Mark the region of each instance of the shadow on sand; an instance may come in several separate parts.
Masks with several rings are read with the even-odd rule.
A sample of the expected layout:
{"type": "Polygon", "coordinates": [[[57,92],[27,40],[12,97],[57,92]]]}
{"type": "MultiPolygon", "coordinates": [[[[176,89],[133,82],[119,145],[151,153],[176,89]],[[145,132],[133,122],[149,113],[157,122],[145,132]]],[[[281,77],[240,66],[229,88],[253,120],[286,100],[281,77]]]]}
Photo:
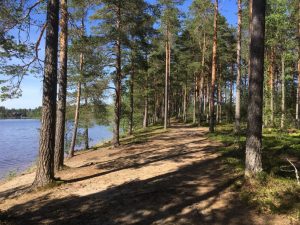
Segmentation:
{"type": "MultiPolygon", "coordinates": [[[[112,186],[103,191],[84,196],[73,195],[58,199],[53,199],[47,194],[22,204],[16,205],[8,210],[0,219],[8,224],[88,224],[107,225],[118,224],[122,225],[133,224],[145,225],[150,224],[199,224],[203,225],[220,224],[255,224],[250,210],[239,201],[237,196],[227,199],[224,206],[217,207],[223,194],[229,190],[240,177],[233,175],[231,171],[222,164],[221,156],[216,155],[213,157],[209,157],[199,160],[189,161],[188,165],[181,165],[174,171],[169,172],[143,180],[135,180],[116,186],[112,186]]],[[[129,168],[135,169],[144,167],[151,163],[163,163],[167,160],[177,161],[192,158],[195,153],[201,151],[208,157],[216,152],[216,147],[188,148],[188,144],[199,144],[202,140],[198,140],[172,147],[166,151],[154,153],[152,149],[139,153],[92,165],[106,171],[92,175],[68,180],[65,183],[75,183],[129,168]]],[[[164,140],[169,137],[165,134],[155,138],[164,140]]],[[[181,134],[177,137],[170,137],[170,139],[186,138],[181,134]]],[[[159,148],[153,144],[152,148],[159,148]]],[[[268,220],[263,223],[268,224],[268,220]]]]}

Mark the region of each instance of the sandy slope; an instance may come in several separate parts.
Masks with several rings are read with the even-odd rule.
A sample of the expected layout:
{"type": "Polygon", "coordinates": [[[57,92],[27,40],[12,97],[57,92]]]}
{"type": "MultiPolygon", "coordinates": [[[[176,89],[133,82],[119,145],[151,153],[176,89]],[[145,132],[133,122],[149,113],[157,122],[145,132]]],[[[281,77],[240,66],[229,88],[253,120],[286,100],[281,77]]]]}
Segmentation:
{"type": "Polygon", "coordinates": [[[147,140],[141,135],[137,143],[125,145],[116,150],[106,148],[81,153],[65,163],[71,168],[61,172],[58,176],[65,181],[63,185],[47,190],[32,193],[20,194],[33,182],[34,174],[23,175],[0,185],[0,209],[6,212],[0,218],[7,220],[12,224],[165,224],[277,224],[281,225],[290,224],[289,220],[280,216],[268,215],[260,215],[247,207],[240,202],[237,195],[232,187],[238,176],[224,166],[218,151],[219,143],[213,143],[205,137],[206,128],[190,128],[178,125],[172,128],[167,132],[155,131],[146,135],[151,137],[147,140]]]}

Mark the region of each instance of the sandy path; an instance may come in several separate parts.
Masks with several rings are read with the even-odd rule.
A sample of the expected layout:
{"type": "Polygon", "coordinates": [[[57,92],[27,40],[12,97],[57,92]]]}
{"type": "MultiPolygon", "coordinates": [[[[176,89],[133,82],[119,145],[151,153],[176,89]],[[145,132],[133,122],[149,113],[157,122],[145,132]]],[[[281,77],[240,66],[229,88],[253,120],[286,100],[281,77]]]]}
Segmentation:
{"type": "Polygon", "coordinates": [[[0,209],[6,212],[3,217],[12,224],[141,224],[283,224],[290,224],[289,220],[278,216],[259,215],[242,204],[231,186],[239,178],[223,165],[221,158],[217,151],[221,144],[209,141],[204,134],[208,131],[204,128],[190,128],[178,125],[172,128],[166,133],[154,134],[145,142],[122,146],[119,150],[103,149],[81,153],[65,163],[71,168],[58,174],[67,183],[52,189],[15,196],[20,191],[27,187],[33,180],[35,174],[27,174],[0,185],[0,209]]]}

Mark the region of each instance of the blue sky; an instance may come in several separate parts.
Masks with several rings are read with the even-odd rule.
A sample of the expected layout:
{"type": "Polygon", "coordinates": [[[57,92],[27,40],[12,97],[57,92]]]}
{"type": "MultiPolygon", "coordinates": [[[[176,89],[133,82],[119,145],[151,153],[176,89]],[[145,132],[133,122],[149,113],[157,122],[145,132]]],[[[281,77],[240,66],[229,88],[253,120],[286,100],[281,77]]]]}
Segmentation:
{"type": "MultiPolygon", "coordinates": [[[[42,79],[29,75],[25,77],[21,86],[23,91],[22,97],[15,99],[9,100],[2,102],[0,102],[0,106],[4,106],[7,108],[34,108],[42,105],[42,79]]],[[[236,0],[219,0],[219,9],[221,14],[227,18],[228,23],[235,26],[237,22],[237,18],[236,14],[237,10],[236,0]]],[[[187,11],[190,4],[191,4],[192,0],[186,0],[182,8],[183,11],[187,11]]],[[[33,31],[34,34],[32,34],[33,40],[36,36],[36,31],[33,31]]],[[[155,0],[149,0],[149,2],[155,2],[155,0]]],[[[40,53],[43,55],[43,52],[40,53]]],[[[43,48],[43,46],[40,47],[43,48]]]]}

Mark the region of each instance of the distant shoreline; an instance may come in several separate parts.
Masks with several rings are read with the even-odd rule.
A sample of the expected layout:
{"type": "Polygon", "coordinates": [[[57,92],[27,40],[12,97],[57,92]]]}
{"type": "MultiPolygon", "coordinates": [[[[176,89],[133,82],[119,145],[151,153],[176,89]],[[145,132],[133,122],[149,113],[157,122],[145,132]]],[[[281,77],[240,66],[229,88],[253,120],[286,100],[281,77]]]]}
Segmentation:
{"type": "Polygon", "coordinates": [[[25,119],[35,119],[39,120],[41,118],[37,117],[24,117],[20,118],[12,117],[5,117],[1,118],[0,116],[1,121],[2,120],[10,119],[13,120],[11,119],[15,120],[19,120],[22,119],[20,120],[25,119]]]}

